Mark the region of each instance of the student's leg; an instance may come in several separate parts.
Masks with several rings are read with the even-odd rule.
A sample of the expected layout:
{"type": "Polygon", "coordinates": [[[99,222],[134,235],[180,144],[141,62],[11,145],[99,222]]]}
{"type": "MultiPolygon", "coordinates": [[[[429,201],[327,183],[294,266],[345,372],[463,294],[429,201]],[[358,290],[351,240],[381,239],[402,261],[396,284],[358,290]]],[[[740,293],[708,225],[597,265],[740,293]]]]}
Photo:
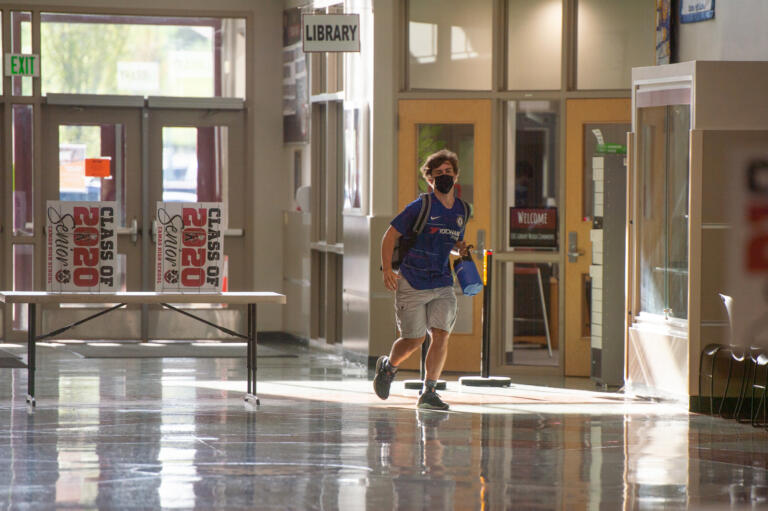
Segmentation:
{"type": "Polygon", "coordinates": [[[416,406],[421,409],[448,410],[450,406],[445,403],[435,391],[438,379],[441,374],[447,356],[448,340],[455,322],[456,310],[456,299],[452,287],[434,289],[434,297],[427,305],[427,320],[432,339],[425,361],[425,378],[423,391],[416,406]]]}
{"type": "Polygon", "coordinates": [[[436,297],[427,304],[427,322],[431,337],[431,343],[427,353],[425,364],[425,380],[437,381],[441,375],[447,355],[449,337],[454,326],[456,317],[457,301],[452,287],[435,289],[436,297]]]}
{"type": "Polygon", "coordinates": [[[398,282],[398,287],[395,297],[396,321],[401,337],[394,342],[388,359],[392,365],[397,366],[404,361],[423,344],[426,337],[427,325],[427,303],[431,297],[430,291],[422,291],[413,289],[405,279],[401,278],[398,282]]]}
{"type": "Polygon", "coordinates": [[[426,336],[419,338],[399,338],[394,342],[389,356],[389,360],[392,365],[397,366],[404,361],[415,351],[422,345],[425,340],[426,336]]]}
{"type": "Polygon", "coordinates": [[[397,366],[421,346],[424,341],[426,332],[426,303],[431,294],[415,290],[409,285],[405,279],[401,278],[398,282],[398,287],[395,297],[396,318],[401,337],[394,342],[389,356],[380,356],[376,363],[373,384],[375,393],[382,399],[388,399],[391,384],[397,371],[397,366]]]}
{"type": "Polygon", "coordinates": [[[431,339],[425,362],[425,379],[430,380],[437,381],[440,377],[447,356],[449,332],[438,328],[430,329],[431,339]]]}

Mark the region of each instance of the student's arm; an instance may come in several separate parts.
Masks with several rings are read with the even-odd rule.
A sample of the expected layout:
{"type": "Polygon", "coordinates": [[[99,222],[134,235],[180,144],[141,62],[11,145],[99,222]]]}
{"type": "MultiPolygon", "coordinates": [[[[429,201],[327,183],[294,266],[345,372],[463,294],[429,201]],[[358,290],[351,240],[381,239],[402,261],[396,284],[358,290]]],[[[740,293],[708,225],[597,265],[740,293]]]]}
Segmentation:
{"type": "Polygon", "coordinates": [[[402,235],[394,228],[390,225],[382,238],[381,249],[381,257],[383,277],[383,281],[386,288],[392,291],[397,290],[397,280],[401,277],[392,270],[392,256],[396,240],[402,235]]]}

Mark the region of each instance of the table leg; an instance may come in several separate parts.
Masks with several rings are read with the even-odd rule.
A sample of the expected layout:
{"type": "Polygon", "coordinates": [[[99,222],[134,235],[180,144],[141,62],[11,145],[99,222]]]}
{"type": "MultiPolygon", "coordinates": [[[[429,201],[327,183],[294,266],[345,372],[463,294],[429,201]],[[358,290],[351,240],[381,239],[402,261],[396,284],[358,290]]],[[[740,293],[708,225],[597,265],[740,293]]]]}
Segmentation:
{"type": "Polygon", "coordinates": [[[250,304],[247,307],[247,322],[246,326],[247,334],[247,344],[246,367],[247,379],[246,396],[246,400],[247,400],[252,391],[252,376],[251,372],[252,354],[252,348],[253,350],[252,342],[253,336],[251,328],[250,313],[250,304]]]}
{"type": "Polygon", "coordinates": [[[36,323],[36,303],[28,303],[28,359],[27,363],[28,375],[28,393],[26,399],[27,403],[36,406],[34,386],[35,382],[36,356],[36,345],[35,341],[36,335],[35,327],[36,323]]]}
{"type": "Polygon", "coordinates": [[[256,394],[257,355],[256,310],[256,304],[248,304],[247,324],[248,338],[247,347],[247,374],[248,386],[245,401],[258,406],[260,402],[256,394]]]}
{"type": "Polygon", "coordinates": [[[249,318],[252,341],[252,347],[251,354],[252,358],[251,363],[251,375],[252,387],[251,392],[255,397],[257,382],[256,376],[257,364],[257,342],[256,319],[256,304],[249,304],[249,318]]]}

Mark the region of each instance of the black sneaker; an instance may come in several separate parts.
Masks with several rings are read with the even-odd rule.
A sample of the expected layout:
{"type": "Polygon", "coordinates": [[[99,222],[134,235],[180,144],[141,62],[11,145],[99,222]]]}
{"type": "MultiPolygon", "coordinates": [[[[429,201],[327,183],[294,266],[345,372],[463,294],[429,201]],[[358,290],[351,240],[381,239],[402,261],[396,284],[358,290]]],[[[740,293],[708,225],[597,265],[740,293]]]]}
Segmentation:
{"type": "Polygon", "coordinates": [[[438,394],[434,391],[426,391],[422,393],[418,403],[417,407],[421,409],[440,410],[449,410],[449,405],[442,401],[438,394]]]}
{"type": "Polygon", "coordinates": [[[395,371],[389,371],[385,369],[385,362],[389,360],[387,356],[380,356],[376,362],[375,371],[375,375],[373,382],[374,391],[378,397],[384,400],[388,398],[391,384],[395,376],[395,371]]]}

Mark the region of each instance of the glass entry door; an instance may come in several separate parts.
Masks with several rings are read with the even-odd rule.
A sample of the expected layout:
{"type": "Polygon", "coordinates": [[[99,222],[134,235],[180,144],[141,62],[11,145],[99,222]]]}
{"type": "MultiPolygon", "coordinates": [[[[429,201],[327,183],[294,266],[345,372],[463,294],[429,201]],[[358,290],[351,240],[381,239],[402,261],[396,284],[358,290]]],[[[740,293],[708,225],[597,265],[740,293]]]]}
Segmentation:
{"type": "MultiPolygon", "coordinates": [[[[148,143],[149,165],[147,204],[150,219],[154,220],[157,201],[224,202],[224,220],[221,230],[224,234],[224,290],[243,291],[250,289],[252,257],[247,245],[246,228],[247,192],[250,182],[246,177],[244,159],[244,128],[242,111],[150,108],[148,114],[148,143]]],[[[201,339],[222,338],[225,334],[213,328],[170,311],[155,306],[148,311],[148,338],[153,339],[201,339]]],[[[194,313],[198,316],[235,331],[244,331],[244,309],[237,307],[206,306],[198,305],[194,313]]],[[[154,269],[155,246],[154,234],[148,242],[147,267],[154,269]]],[[[145,273],[147,289],[154,289],[154,275],[145,273]]]]}
{"type": "MultiPolygon", "coordinates": [[[[45,105],[42,114],[42,171],[37,193],[40,198],[35,208],[36,223],[42,236],[36,247],[35,267],[40,277],[35,279],[35,289],[45,290],[46,286],[46,235],[47,201],[113,201],[117,203],[116,222],[118,226],[117,289],[127,291],[142,291],[141,278],[143,270],[140,224],[141,218],[141,110],[136,108],[87,108],[76,106],[45,105]],[[86,158],[109,158],[109,172],[101,177],[89,176],[86,170],[86,158]]],[[[134,306],[120,309],[66,333],[63,338],[115,338],[115,331],[124,339],[141,338],[141,308],[134,306]]],[[[98,311],[104,304],[42,306],[41,328],[45,332],[73,323],[98,311]]],[[[26,330],[26,323],[17,327],[26,330]]]]}
{"type": "MultiPolygon", "coordinates": [[[[134,107],[95,107],[44,105],[42,119],[42,169],[35,209],[35,222],[45,226],[46,201],[116,201],[118,212],[118,288],[127,291],[154,291],[155,245],[153,225],[157,201],[223,202],[226,215],[224,250],[226,256],[224,287],[230,290],[248,290],[250,279],[245,232],[245,196],[243,126],[243,110],[158,109],[134,107]],[[109,157],[109,175],[102,177],[86,176],[85,158],[109,157]]],[[[214,339],[223,337],[220,331],[165,310],[136,306],[121,309],[65,333],[63,339],[214,339]]],[[[50,306],[42,309],[40,329],[47,332],[91,315],[108,304],[92,304],[87,306],[50,306]]],[[[243,313],[238,308],[200,307],[197,315],[231,329],[243,330],[243,313]]],[[[45,236],[39,228],[34,259],[35,289],[45,289],[45,236]]],[[[6,321],[6,334],[21,339],[24,332],[15,329],[6,321]]]]}

